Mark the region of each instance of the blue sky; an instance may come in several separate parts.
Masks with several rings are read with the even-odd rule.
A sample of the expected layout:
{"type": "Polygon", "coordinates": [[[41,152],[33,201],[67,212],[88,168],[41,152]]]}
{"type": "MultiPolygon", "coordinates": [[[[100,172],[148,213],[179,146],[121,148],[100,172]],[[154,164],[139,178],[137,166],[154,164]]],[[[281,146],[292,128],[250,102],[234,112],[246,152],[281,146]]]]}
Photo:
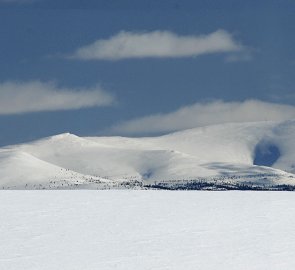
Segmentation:
{"type": "Polygon", "coordinates": [[[228,112],[234,112],[238,117],[232,121],[276,120],[294,118],[295,94],[294,86],[295,54],[295,20],[294,16],[295,6],[291,1],[119,1],[92,1],[0,0],[0,100],[0,145],[16,143],[64,132],[86,135],[122,134],[135,135],[158,134],[199,125],[231,121],[228,112]],[[227,111],[215,122],[210,115],[218,114],[227,111]],[[87,59],[76,53],[83,48],[87,53],[87,59]],[[137,41],[145,35],[143,44],[137,41]],[[179,115],[185,115],[184,121],[179,115]]]}

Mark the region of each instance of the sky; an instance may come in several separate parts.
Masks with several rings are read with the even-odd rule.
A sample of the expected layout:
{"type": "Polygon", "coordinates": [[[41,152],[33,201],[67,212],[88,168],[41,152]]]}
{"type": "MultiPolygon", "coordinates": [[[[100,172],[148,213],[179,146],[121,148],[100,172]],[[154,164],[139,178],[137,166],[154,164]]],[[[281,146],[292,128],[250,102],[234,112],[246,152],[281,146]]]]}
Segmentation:
{"type": "Polygon", "coordinates": [[[263,121],[267,120],[282,121],[295,118],[295,34],[295,5],[293,1],[243,1],[239,0],[209,1],[182,0],[142,1],[128,0],[124,1],[32,0],[0,0],[0,146],[24,142],[51,135],[68,132],[83,136],[118,135],[137,136],[156,135],[198,126],[228,122],[263,121]]]}

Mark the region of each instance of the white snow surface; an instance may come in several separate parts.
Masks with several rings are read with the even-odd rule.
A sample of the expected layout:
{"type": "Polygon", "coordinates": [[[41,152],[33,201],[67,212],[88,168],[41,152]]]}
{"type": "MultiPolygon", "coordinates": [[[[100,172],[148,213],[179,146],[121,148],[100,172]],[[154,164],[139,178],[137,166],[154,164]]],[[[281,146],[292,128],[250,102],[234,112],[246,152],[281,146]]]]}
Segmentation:
{"type": "Polygon", "coordinates": [[[178,132],[158,137],[135,138],[113,137],[80,137],[67,133],[24,144],[0,148],[0,188],[74,188],[99,188],[92,182],[103,183],[112,183],[128,180],[138,180],[147,183],[158,181],[185,180],[200,178],[210,181],[221,178],[234,182],[249,181],[271,185],[284,184],[295,184],[295,120],[281,123],[273,122],[233,123],[203,127],[178,132]],[[274,163],[268,166],[258,166],[254,164],[256,149],[259,144],[264,145],[264,150],[267,154],[269,145],[275,146],[279,151],[279,157],[274,163]]]}
{"type": "Polygon", "coordinates": [[[294,255],[295,245],[295,218],[293,214],[295,209],[295,198],[292,192],[245,192],[235,191],[231,192],[143,191],[118,190],[102,191],[1,191],[0,198],[0,269],[11,270],[95,270],[99,269],[104,270],[118,269],[123,270],[146,270],[150,269],[167,270],[191,269],[214,270],[291,270],[295,269],[295,259],[294,255]]]}

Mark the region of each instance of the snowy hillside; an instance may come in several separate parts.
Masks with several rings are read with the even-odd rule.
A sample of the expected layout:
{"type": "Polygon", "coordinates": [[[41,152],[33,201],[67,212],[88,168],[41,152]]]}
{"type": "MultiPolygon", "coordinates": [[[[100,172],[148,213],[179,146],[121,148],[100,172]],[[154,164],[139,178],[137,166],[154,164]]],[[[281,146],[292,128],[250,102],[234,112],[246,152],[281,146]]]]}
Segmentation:
{"type": "Polygon", "coordinates": [[[68,133],[46,138],[25,144],[0,148],[0,187],[5,188],[115,188],[124,187],[122,183],[131,182],[139,187],[146,186],[154,186],[164,182],[165,186],[196,182],[238,184],[253,184],[262,186],[281,185],[295,185],[295,120],[281,123],[265,122],[215,125],[182,131],[159,137],[137,138],[111,137],[79,137],[68,133]]]}

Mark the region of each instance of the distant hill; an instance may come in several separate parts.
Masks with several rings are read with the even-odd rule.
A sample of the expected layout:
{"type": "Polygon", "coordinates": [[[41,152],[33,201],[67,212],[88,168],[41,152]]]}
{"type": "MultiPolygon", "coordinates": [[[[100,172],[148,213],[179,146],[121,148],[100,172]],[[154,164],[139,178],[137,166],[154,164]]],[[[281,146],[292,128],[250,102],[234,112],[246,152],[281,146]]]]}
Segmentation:
{"type": "Polygon", "coordinates": [[[280,123],[274,122],[234,123],[201,127],[182,131],[158,137],[135,138],[115,137],[80,137],[67,133],[50,137],[24,144],[9,146],[0,148],[0,189],[55,189],[64,188],[68,189],[77,188],[102,189],[107,188],[150,188],[177,187],[185,189],[189,187],[198,187],[197,183],[201,183],[203,188],[242,187],[247,186],[268,188],[272,186],[285,185],[295,186],[295,120],[280,123]]]}

